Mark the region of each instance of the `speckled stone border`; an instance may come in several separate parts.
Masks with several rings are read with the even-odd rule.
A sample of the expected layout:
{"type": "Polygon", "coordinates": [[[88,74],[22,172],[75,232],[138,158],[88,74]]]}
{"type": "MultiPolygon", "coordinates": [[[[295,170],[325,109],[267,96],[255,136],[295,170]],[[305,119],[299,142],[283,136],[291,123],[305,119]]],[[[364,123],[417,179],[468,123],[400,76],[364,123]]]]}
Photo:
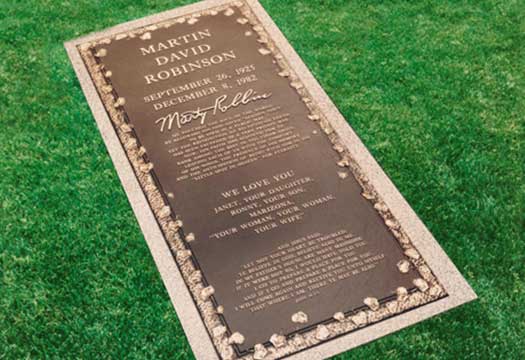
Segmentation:
{"type": "MultiPolygon", "coordinates": [[[[99,47],[95,54],[91,50],[95,44],[99,45],[124,38],[138,36],[148,39],[150,32],[162,27],[166,27],[185,22],[191,24],[197,22],[200,16],[213,15],[222,10],[228,15],[237,15],[233,8],[238,8],[243,16],[235,19],[242,23],[249,21],[258,36],[258,40],[261,44],[260,52],[262,56],[272,55],[281,69],[279,75],[290,78],[290,85],[296,89],[311,112],[310,119],[317,122],[322,130],[332,142],[335,150],[340,154],[339,166],[343,169],[349,169],[363,187],[363,196],[372,202],[374,206],[403,248],[410,262],[404,261],[399,264],[400,271],[408,271],[407,267],[414,266],[422,276],[414,282],[419,290],[410,294],[403,288],[398,289],[397,299],[382,303],[372,298],[363,299],[368,308],[346,316],[342,313],[335,313],[333,321],[288,339],[277,333],[269,341],[274,345],[267,347],[259,343],[255,349],[255,354],[250,354],[242,358],[268,359],[279,358],[316,345],[353,330],[406,311],[410,309],[438,299],[445,295],[445,290],[412,242],[400,223],[351,154],[325,114],[315,100],[315,94],[312,95],[280,50],[252,10],[257,4],[252,1],[245,2],[236,1],[219,3],[215,9],[207,8],[165,21],[98,38],[77,44],[94,81],[100,90],[100,96],[115,126],[115,130],[125,150],[167,240],[175,254],[180,269],[199,309],[216,348],[221,357],[225,359],[233,358],[235,354],[231,345],[242,341],[242,334],[229,332],[223,325],[220,308],[213,300],[213,288],[202,283],[200,273],[195,268],[191,253],[180,235],[181,221],[171,216],[171,211],[158,189],[152,171],[152,165],[148,163],[146,151],[138,142],[121,108],[125,101],[116,94],[110,83],[111,72],[96,62],[96,58],[105,56],[105,50],[99,47]]],[[[188,233],[186,240],[192,240],[192,234],[188,233]]]]}

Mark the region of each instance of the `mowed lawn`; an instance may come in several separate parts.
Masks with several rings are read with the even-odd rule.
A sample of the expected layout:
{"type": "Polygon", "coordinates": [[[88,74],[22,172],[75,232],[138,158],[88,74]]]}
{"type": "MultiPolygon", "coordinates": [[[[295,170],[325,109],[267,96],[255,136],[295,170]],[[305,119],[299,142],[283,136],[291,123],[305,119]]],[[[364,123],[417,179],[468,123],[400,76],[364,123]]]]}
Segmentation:
{"type": "MultiPolygon", "coordinates": [[[[262,0],[264,6],[358,134],[479,295],[477,301],[337,357],[341,359],[525,359],[525,116],[524,91],[525,1],[432,1],[262,0]]],[[[192,1],[161,0],[69,1],[0,0],[0,358],[135,358],[187,359],[193,356],[105,148],[63,47],[64,41],[129,20],[175,7],[192,1]]]]}

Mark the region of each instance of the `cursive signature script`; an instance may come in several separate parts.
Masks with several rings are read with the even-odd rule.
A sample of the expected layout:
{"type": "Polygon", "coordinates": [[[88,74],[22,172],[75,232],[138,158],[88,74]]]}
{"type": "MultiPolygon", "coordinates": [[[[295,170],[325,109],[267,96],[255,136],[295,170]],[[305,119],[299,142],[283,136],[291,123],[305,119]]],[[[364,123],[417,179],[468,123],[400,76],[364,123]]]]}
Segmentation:
{"type": "Polygon", "coordinates": [[[228,95],[221,95],[220,97],[216,98],[213,105],[205,108],[198,108],[195,110],[190,110],[182,113],[176,112],[171,113],[163,117],[158,118],[154,123],[159,125],[161,132],[172,130],[174,123],[179,129],[183,126],[189,124],[195,120],[199,121],[201,125],[205,123],[208,113],[215,115],[219,112],[221,113],[225,113],[231,109],[236,108],[241,105],[246,105],[253,102],[261,100],[268,99],[273,94],[269,93],[257,94],[253,89],[249,89],[244,92],[240,92],[238,93],[230,99],[228,95]]]}

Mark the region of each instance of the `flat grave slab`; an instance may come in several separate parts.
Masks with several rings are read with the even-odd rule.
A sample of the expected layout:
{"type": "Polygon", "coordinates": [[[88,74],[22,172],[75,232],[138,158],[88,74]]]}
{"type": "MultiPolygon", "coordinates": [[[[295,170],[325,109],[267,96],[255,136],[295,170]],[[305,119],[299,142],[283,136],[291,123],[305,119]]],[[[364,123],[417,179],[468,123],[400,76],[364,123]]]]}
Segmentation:
{"type": "Polygon", "coordinates": [[[365,343],[475,298],[475,294],[366,149],[258,2],[209,0],[128,23],[66,43],[66,47],[111,156],[196,356],[205,359],[226,359],[323,358],[365,343]]]}

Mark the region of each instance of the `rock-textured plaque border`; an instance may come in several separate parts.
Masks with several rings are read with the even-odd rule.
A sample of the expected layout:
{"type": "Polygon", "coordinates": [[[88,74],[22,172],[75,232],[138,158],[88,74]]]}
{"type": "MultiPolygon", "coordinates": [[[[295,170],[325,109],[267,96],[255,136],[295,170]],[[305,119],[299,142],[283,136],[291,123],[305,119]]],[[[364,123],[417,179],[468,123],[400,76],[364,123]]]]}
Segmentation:
{"type": "Polygon", "coordinates": [[[195,354],[199,358],[224,358],[269,359],[286,357],[299,358],[326,357],[351,348],[476,298],[476,296],[431,235],[377,164],[263,9],[255,0],[234,1],[209,0],[128,23],[66,43],[68,52],[144,234],[195,354]],[[187,246],[192,237],[191,232],[184,234],[182,221],[174,215],[158,185],[152,165],[148,161],[147,152],[137,139],[122,109],[125,99],[120,97],[111,86],[111,73],[99,62],[106,52],[104,44],[130,37],[149,38],[151,32],[164,27],[176,26],[180,23],[197,23],[200,16],[213,16],[220,12],[230,15],[233,21],[250,24],[260,44],[260,56],[273,56],[281,71],[279,75],[288,78],[291,86],[296,89],[311,112],[310,120],[316,122],[332,143],[335,151],[340,154],[339,167],[349,169],[361,185],[364,197],[372,203],[404,250],[410,262],[399,263],[399,271],[405,271],[408,266],[416,268],[422,277],[414,282],[417,290],[409,293],[403,288],[398,289],[396,298],[380,302],[373,298],[364,299],[364,307],[350,313],[336,313],[333,318],[293,334],[275,334],[266,344],[258,344],[251,352],[240,353],[234,344],[243,336],[227,326],[220,307],[213,298],[213,287],[207,284],[197,267],[187,246]]]}
{"type": "MultiPolygon", "coordinates": [[[[445,291],[377,192],[344,146],[316,102],[248,6],[240,0],[231,3],[126,32],[84,43],[78,48],[94,82],[132,166],[167,241],[219,354],[225,359],[231,359],[235,355],[240,358],[270,359],[284,356],[307,348],[362,327],[446,296],[445,291]],[[174,214],[167,200],[158,180],[152,163],[148,161],[148,152],[141,144],[123,108],[126,98],[120,97],[112,85],[112,72],[102,63],[108,52],[106,48],[111,42],[137,37],[146,41],[152,38],[152,33],[160,29],[186,24],[195,25],[202,17],[224,15],[231,21],[251,25],[253,31],[249,30],[245,34],[260,43],[259,56],[272,56],[279,68],[279,75],[288,79],[290,86],[294,88],[310,111],[307,121],[314,121],[331,142],[335,152],[339,154],[337,164],[343,169],[348,168],[362,187],[362,196],[371,202],[399,243],[408,259],[398,262],[399,271],[405,273],[413,266],[421,276],[413,281],[418,290],[411,292],[399,286],[396,298],[379,300],[373,297],[364,298],[362,308],[344,313],[344,309],[338,309],[331,318],[292,334],[283,334],[276,332],[264,343],[258,344],[250,351],[241,352],[235,345],[243,340],[243,335],[229,326],[221,307],[213,295],[215,289],[207,281],[191,251],[190,244],[194,237],[190,229],[186,229],[182,219],[174,214]]],[[[309,315],[299,312],[293,316],[298,322],[309,315]]],[[[349,172],[341,171],[338,176],[347,177],[349,172]]]]}

